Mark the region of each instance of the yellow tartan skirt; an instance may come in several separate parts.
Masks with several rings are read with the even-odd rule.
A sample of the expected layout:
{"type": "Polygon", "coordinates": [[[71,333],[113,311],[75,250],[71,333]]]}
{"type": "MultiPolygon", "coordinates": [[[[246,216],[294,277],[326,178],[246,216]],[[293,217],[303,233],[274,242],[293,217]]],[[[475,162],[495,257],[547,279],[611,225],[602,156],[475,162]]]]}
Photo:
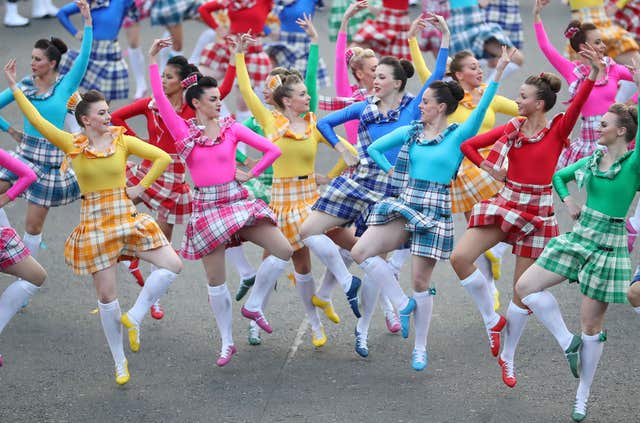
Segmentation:
{"type": "MultiPolygon", "coordinates": [[[[502,189],[503,183],[499,182],[494,179],[486,172],[478,167],[466,157],[462,161],[456,178],[451,184],[452,213],[462,213],[470,211],[476,203],[494,196],[502,189]]],[[[489,153],[490,149],[484,149],[479,151],[485,159],[489,153]]]]}
{"type": "Polygon", "coordinates": [[[270,206],[276,214],[278,227],[290,243],[295,251],[301,249],[304,245],[300,236],[300,229],[303,223],[311,212],[311,208],[319,198],[319,195],[314,174],[307,177],[281,178],[273,178],[270,206]]]}
{"type": "Polygon", "coordinates": [[[66,240],[64,254],[66,263],[73,268],[75,274],[91,274],[108,268],[120,260],[134,258],[138,251],[145,251],[161,247],[170,244],[153,218],[146,214],[137,212],[135,206],[126,194],[124,188],[86,193],[82,195],[80,223],[66,240]]]}

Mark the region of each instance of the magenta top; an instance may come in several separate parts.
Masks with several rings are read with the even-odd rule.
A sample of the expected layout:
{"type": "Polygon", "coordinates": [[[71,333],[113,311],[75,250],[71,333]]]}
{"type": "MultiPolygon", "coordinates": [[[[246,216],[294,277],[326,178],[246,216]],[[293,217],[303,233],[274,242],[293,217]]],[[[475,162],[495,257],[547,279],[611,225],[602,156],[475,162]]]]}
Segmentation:
{"type": "MultiPolygon", "coordinates": [[[[339,30],[336,42],[335,73],[336,96],[343,97],[349,98],[354,97],[354,93],[358,93],[358,85],[351,86],[349,83],[348,68],[345,57],[347,41],[347,33],[339,30]]],[[[359,120],[355,119],[344,123],[347,139],[350,144],[354,145],[357,143],[357,139],[359,120]]],[[[364,96],[359,96],[362,98],[353,98],[357,101],[361,101],[364,100],[364,96]]]]}
{"type": "Polygon", "coordinates": [[[221,120],[220,125],[220,133],[215,140],[208,138],[201,127],[197,125],[196,119],[185,120],[176,113],[163,91],[157,64],[149,65],[150,73],[150,80],[154,98],[159,112],[176,143],[176,151],[185,161],[191,174],[194,184],[198,187],[217,185],[227,183],[235,179],[236,167],[235,155],[237,143],[244,142],[252,147],[265,153],[262,158],[251,170],[252,176],[258,176],[281,155],[280,149],[269,140],[257,134],[229,117],[221,120]]]}
{"type": "MultiPolygon", "coordinates": [[[[610,106],[615,103],[615,99],[618,89],[618,82],[621,80],[633,81],[633,75],[626,67],[618,64],[610,60],[606,68],[606,77],[597,81],[582,109],[581,114],[586,117],[604,115],[610,106]]],[[[578,61],[571,61],[560,54],[553,46],[549,40],[546,33],[542,22],[536,22],[534,25],[537,41],[543,53],[554,67],[570,85],[570,92],[575,93],[577,90],[577,85],[588,76],[589,71],[589,67],[578,61]]]]}
{"type": "Polygon", "coordinates": [[[17,180],[5,194],[12,200],[14,200],[34,182],[36,181],[37,177],[33,170],[27,165],[4,150],[0,148],[0,166],[7,169],[19,177],[17,180]]]}

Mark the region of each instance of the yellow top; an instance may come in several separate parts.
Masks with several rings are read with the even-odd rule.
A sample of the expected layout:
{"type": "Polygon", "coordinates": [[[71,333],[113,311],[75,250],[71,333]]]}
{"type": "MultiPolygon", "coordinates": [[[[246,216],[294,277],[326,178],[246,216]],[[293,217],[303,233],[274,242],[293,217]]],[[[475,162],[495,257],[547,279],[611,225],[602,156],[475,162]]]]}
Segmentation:
{"type": "Polygon", "coordinates": [[[413,63],[416,69],[422,83],[423,84],[429,79],[432,73],[427,67],[418,44],[416,37],[413,37],[408,40],[410,48],[410,52],[413,63]]]}
{"type": "Polygon", "coordinates": [[[604,7],[604,0],[569,0],[569,5],[571,10],[575,10],[583,8],[604,7]]]}
{"type": "MultiPolygon", "coordinates": [[[[324,138],[316,128],[316,118],[314,113],[310,112],[305,115],[308,125],[304,134],[293,133],[289,128],[289,120],[278,111],[272,111],[266,108],[254,92],[251,86],[243,54],[239,52],[236,56],[236,69],[239,89],[243,98],[249,109],[263,130],[266,137],[272,140],[281,150],[282,154],[272,165],[274,178],[288,178],[311,175],[315,173],[315,162],[318,145],[321,141],[331,147],[330,143],[324,138]]],[[[347,166],[341,158],[328,175],[331,177],[339,175],[347,166]]],[[[357,157],[357,150],[343,138],[339,141],[357,157]]]]}
{"type": "Polygon", "coordinates": [[[630,0],[618,0],[616,3],[616,7],[619,9],[623,9],[627,4],[630,0]]]}
{"type": "Polygon", "coordinates": [[[126,169],[127,157],[132,154],[154,162],[146,176],[141,180],[140,185],[148,188],[162,173],[171,161],[171,157],[161,149],[131,136],[123,135],[124,128],[118,127],[113,127],[112,131],[114,138],[112,145],[105,152],[98,152],[93,149],[85,135],[75,135],[59,129],[41,116],[37,110],[24,95],[21,90],[17,89],[13,91],[16,102],[31,124],[46,138],[57,147],[66,153],[76,174],[81,193],[86,193],[126,187],[126,169]]]}

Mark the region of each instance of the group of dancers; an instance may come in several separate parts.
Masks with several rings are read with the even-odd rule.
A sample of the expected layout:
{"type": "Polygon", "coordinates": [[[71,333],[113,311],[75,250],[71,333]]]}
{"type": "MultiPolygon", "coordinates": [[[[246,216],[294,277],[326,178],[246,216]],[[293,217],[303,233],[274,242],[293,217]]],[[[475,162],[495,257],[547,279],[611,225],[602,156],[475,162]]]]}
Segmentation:
{"type": "MultiPolygon", "coordinates": [[[[249,344],[261,344],[261,333],[274,331],[265,314],[277,280],[293,262],[295,285],[311,328],[311,344],[319,348],[328,342],[321,315],[336,324],[341,321],[332,304],[333,290],[340,286],[356,319],[354,349],[362,358],[369,355],[368,332],[377,304],[382,306],[388,330],[409,337],[412,317],[415,334],[410,366],[420,372],[428,366],[427,341],[435,293],[430,279],[436,262],[450,259],[454,271],[481,314],[492,355],[497,358],[505,385],[516,387],[515,351],[531,313],[538,318],[557,340],[579,385],[571,416],[576,422],[586,419],[589,392],[606,338],[602,323],[609,303],[629,303],[640,313],[640,275],[633,276],[629,254],[640,227],[640,211],[625,219],[640,184],[637,99],[640,85],[639,22],[625,8],[638,8],[637,2],[569,1],[574,17],[564,32],[572,59],[565,58],[547,38],[541,15],[548,0],[536,0],[533,12],[537,45],[570,87],[566,111],[549,118],[563,84],[558,76],[545,72],[525,78],[515,101],[497,94],[501,80],[517,71],[524,60],[519,2],[508,0],[460,0],[424,2],[428,10],[411,23],[408,0],[383,0],[380,14],[370,15],[350,34],[350,21],[375,9],[365,0],[345,5],[336,36],[334,97],[317,94],[328,78],[312,17],[314,1],[216,0],[202,4],[114,0],[91,3],[79,0],[56,13],[64,27],[82,41],[77,53],[56,38],[37,40],[32,51],[30,75],[18,80],[15,58],[3,66],[8,88],[0,94],[0,108],[15,100],[25,117],[22,131],[0,118],[0,127],[18,142],[15,152],[0,151],[0,207],[20,196],[28,200],[24,235],[21,239],[1,211],[0,270],[18,278],[0,295],[0,331],[39,289],[48,275],[37,260],[48,210],[81,199],[80,221],[65,243],[64,258],[75,274],[92,275],[102,327],[115,364],[116,383],[125,384],[131,379],[123,344],[125,328],[132,353],[141,350],[141,324],[148,310],[156,320],[165,316],[159,301],[179,275],[185,261],[201,260],[205,270],[209,302],[222,340],[217,366],[226,366],[237,352],[232,329],[233,303],[225,272],[226,261],[235,264],[241,279],[234,299],[247,298],[240,313],[250,321],[249,344]],[[129,97],[127,68],[116,40],[123,22],[146,14],[166,26],[171,36],[154,40],[148,55],[151,97],[143,97],[111,113],[109,101],[129,97]],[[569,332],[550,288],[566,280],[580,284],[582,335],[569,332]],[[195,12],[212,28],[198,40],[197,65],[182,55],[181,22],[195,12]],[[512,298],[503,316],[495,281],[500,278],[500,259],[509,244],[516,258],[512,298]],[[142,287],[132,307],[123,314],[116,293],[117,262],[124,263],[142,287]],[[315,161],[320,142],[336,151],[336,166],[326,175],[315,174],[315,161]],[[560,235],[553,202],[554,188],[576,224],[571,232],[560,235]],[[245,258],[242,245],[250,241],[265,250],[257,270],[245,258]],[[141,114],[147,119],[147,140],[141,140],[125,121],[141,114]],[[399,272],[410,255],[412,292],[405,293],[399,283],[399,272]],[[439,43],[434,70],[428,69],[421,52],[433,44],[433,30],[439,43]],[[468,225],[463,237],[454,243],[453,213],[464,213],[468,225]],[[238,93],[235,118],[222,105],[237,80],[238,93]],[[311,253],[327,268],[318,287],[311,272],[311,253]],[[572,181],[586,192],[586,205],[579,205],[566,187],[572,181]],[[178,252],[170,246],[175,225],[187,223],[178,252]],[[406,91],[407,81],[417,72],[423,86],[415,96],[406,91]],[[75,28],[68,17],[76,12],[82,15],[83,29],[75,28]],[[354,262],[365,272],[362,281],[348,270],[354,262]],[[248,157],[242,143],[262,153],[259,159],[248,157]],[[497,112],[511,117],[507,124],[495,126],[497,112]],[[141,273],[139,259],[152,265],[146,279],[141,273]],[[155,213],[155,218],[136,210],[140,202],[155,213]],[[578,137],[568,140],[579,117],[581,122],[578,137]],[[331,112],[319,119],[317,109],[331,112]]],[[[137,78],[136,97],[146,90],[146,77],[137,78]]],[[[132,68],[145,61],[130,53],[132,68]]]]}

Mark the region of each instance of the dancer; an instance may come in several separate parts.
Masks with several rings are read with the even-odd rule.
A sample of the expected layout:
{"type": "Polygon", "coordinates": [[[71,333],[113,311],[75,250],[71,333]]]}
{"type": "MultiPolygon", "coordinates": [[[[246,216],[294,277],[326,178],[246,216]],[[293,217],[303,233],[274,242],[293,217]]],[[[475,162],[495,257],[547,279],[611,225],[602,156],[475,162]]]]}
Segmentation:
{"type": "MultiPolygon", "coordinates": [[[[22,27],[27,26],[31,23],[29,19],[20,15],[17,8],[18,4],[18,0],[6,0],[5,7],[4,25],[7,27],[22,27]]],[[[32,0],[32,13],[31,15],[33,19],[43,19],[55,17],[58,11],[58,7],[54,6],[51,0],[32,0]]]]}
{"type": "Polygon", "coordinates": [[[502,241],[512,244],[516,260],[514,275],[514,285],[520,276],[536,259],[550,240],[559,234],[558,224],[553,209],[553,200],[550,183],[557,160],[578,118],[582,106],[592,90],[597,74],[604,69],[596,51],[587,44],[581,53],[590,60],[591,70],[587,79],[582,82],[575,97],[564,114],[557,115],[549,122],[545,114],[554,106],[561,84],[559,77],[546,73],[528,77],[520,89],[520,94],[517,101],[519,113],[524,118],[514,118],[506,124],[466,141],[461,148],[464,154],[475,164],[481,167],[497,179],[506,183],[496,196],[476,204],[472,210],[468,228],[454,249],[451,259],[451,263],[462,285],[472,298],[481,314],[487,333],[492,356],[499,356],[501,332],[506,327],[506,337],[504,347],[498,361],[502,369],[502,377],[505,384],[511,387],[515,386],[516,379],[513,361],[518,342],[528,319],[528,311],[515,291],[507,312],[507,319],[494,311],[492,298],[486,280],[474,263],[483,252],[502,241]],[[495,144],[486,160],[480,153],[480,149],[495,144]],[[508,158],[509,165],[506,175],[501,165],[508,158]]]}
{"type": "Polygon", "coordinates": [[[477,107],[462,124],[449,124],[446,119],[456,110],[465,93],[458,83],[438,81],[431,83],[423,95],[420,105],[421,120],[399,128],[375,141],[367,150],[370,156],[383,170],[402,182],[402,192],[398,198],[387,198],[375,206],[367,220],[368,228],[352,250],[352,256],[368,276],[369,283],[375,284],[378,290],[382,289],[401,313],[402,336],[408,337],[410,312],[415,312],[416,337],[412,357],[412,367],[417,371],[423,371],[427,365],[427,336],[432,313],[434,291],[430,289],[431,275],[437,261],[448,259],[453,248],[453,222],[451,212],[450,184],[462,160],[461,143],[477,133],[496,92],[502,72],[510,61],[505,46],[494,79],[486,89],[477,107]],[[390,267],[378,255],[400,247],[407,242],[411,244],[413,295],[410,299],[405,295],[390,267]],[[384,152],[401,146],[395,166],[384,156],[384,152]]]}
{"type": "MultiPolygon", "coordinates": [[[[343,17],[348,9],[354,3],[348,0],[334,0],[331,4],[331,8],[329,12],[329,38],[331,42],[336,42],[339,33],[341,30],[343,17]]],[[[373,18],[373,14],[367,9],[359,9],[349,21],[348,26],[343,30],[347,35],[348,41],[355,34],[365,20],[373,18]]]]}
{"type": "MultiPolygon", "coordinates": [[[[271,253],[258,268],[253,292],[261,295],[272,289],[278,276],[284,271],[293,252],[290,245],[275,225],[276,221],[272,211],[261,200],[249,200],[247,191],[238,184],[258,175],[280,155],[280,150],[271,142],[237,123],[230,116],[219,121],[220,103],[220,93],[215,79],[201,76],[188,88],[185,95],[187,104],[195,110],[196,118],[186,121],[177,114],[163,91],[156,61],[160,50],[171,45],[168,39],[155,40],[149,52],[150,66],[150,80],[154,98],[160,114],[176,143],[176,150],[186,163],[196,186],[192,213],[183,238],[180,255],[189,260],[202,260],[207,275],[209,302],[216,319],[222,340],[221,352],[217,362],[218,367],[226,365],[237,351],[232,338],[232,306],[230,294],[225,279],[224,251],[226,243],[243,240],[254,242],[271,253]],[[235,169],[235,149],[238,142],[244,142],[266,154],[247,174],[235,169]],[[216,164],[216,172],[210,172],[212,162],[216,164]]],[[[243,316],[256,321],[261,328],[271,334],[272,329],[262,313],[261,304],[252,302],[250,298],[242,309],[243,316]]]]}
{"type": "Polygon", "coordinates": [[[479,2],[485,17],[487,23],[493,23],[499,25],[505,33],[515,48],[522,50],[523,41],[522,18],[520,12],[520,5],[518,0],[484,0],[485,5],[479,2]]]}
{"type": "MultiPolygon", "coordinates": [[[[523,302],[554,336],[565,353],[573,375],[580,378],[571,419],[578,422],[586,418],[590,388],[603,351],[606,334],[603,330],[605,313],[610,303],[626,303],[628,284],[631,274],[631,264],[626,244],[625,217],[640,185],[640,138],[636,139],[634,151],[628,151],[629,143],[637,137],[638,121],[637,107],[614,103],[603,116],[598,132],[598,143],[607,150],[596,150],[592,156],[584,158],[570,166],[560,170],[553,177],[553,185],[572,218],[577,220],[572,230],[551,240],[540,257],[518,280],[516,289],[523,302]],[[580,310],[582,335],[573,335],[567,328],[556,300],[548,289],[566,280],[579,283],[582,299],[580,310]],[[569,193],[567,183],[573,181],[587,194],[586,204],[582,208],[569,193]]],[[[634,73],[636,85],[640,87],[640,72],[636,66],[634,73]]],[[[634,298],[630,291],[629,298],[634,298]]]]}
{"type": "Polygon", "coordinates": [[[401,59],[410,59],[410,53],[406,43],[406,34],[409,29],[410,24],[409,15],[409,0],[382,0],[382,8],[374,11],[374,18],[367,19],[353,37],[353,43],[364,48],[370,48],[382,57],[385,56],[391,56],[401,59]]]}

